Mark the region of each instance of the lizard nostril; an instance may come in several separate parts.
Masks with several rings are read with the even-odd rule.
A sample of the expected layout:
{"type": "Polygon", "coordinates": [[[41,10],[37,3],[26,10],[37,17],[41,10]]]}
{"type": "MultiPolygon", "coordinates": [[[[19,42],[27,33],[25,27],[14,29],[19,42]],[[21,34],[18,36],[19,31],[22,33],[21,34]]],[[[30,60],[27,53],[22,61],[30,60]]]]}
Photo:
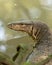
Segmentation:
{"type": "Polygon", "coordinates": [[[8,24],[8,26],[7,24],[8,28],[12,29],[12,24],[8,24]]]}

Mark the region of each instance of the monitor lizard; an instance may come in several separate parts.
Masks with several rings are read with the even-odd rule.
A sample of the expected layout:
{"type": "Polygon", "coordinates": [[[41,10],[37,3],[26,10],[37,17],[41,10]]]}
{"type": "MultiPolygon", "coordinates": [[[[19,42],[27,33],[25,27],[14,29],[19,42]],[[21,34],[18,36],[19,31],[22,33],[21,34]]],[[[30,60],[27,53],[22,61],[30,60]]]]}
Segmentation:
{"type": "MultiPolygon", "coordinates": [[[[50,33],[50,30],[49,27],[45,23],[42,22],[34,22],[34,23],[24,23],[24,22],[20,22],[20,23],[10,23],[10,24],[8,24],[8,28],[9,28],[16,31],[22,31],[22,32],[25,32],[28,33],[28,35],[30,35],[32,37],[32,39],[37,41],[35,46],[32,45],[32,46],[29,46],[30,50],[29,49],[27,50],[26,51],[28,51],[26,55],[24,55],[24,57],[21,58],[23,60],[19,61],[19,64],[21,62],[23,63],[24,61],[27,61],[27,62],[29,61],[33,63],[37,62],[37,61],[40,61],[41,59],[44,59],[44,57],[47,57],[48,55],[52,54],[52,51],[51,48],[52,48],[52,39],[51,39],[51,33],[50,33]]],[[[24,54],[25,54],[25,51],[24,54]]],[[[20,65],[20,64],[19,65],[20,65]]]]}

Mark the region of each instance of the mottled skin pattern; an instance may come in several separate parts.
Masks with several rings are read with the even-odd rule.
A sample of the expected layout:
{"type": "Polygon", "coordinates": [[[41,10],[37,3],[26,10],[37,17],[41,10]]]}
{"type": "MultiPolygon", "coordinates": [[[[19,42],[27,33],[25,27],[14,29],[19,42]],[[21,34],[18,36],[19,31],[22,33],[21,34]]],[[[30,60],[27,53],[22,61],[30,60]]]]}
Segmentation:
{"type": "Polygon", "coordinates": [[[46,24],[40,22],[36,22],[34,23],[13,23],[8,25],[9,28],[14,30],[17,31],[21,31],[26,32],[30,35],[31,35],[33,39],[39,40],[43,37],[41,36],[45,36],[43,35],[46,34],[49,28],[48,27],[46,24]]]}
{"type": "Polygon", "coordinates": [[[35,40],[37,40],[37,42],[34,48],[37,48],[33,50],[33,52],[28,58],[27,63],[28,61],[34,63],[39,61],[43,59],[45,58],[43,57],[47,57],[47,56],[52,54],[52,50],[50,49],[52,49],[52,45],[51,34],[49,28],[45,23],[40,22],[37,22],[33,23],[12,23],[8,25],[9,28],[17,31],[22,31],[27,33],[35,40]]]}

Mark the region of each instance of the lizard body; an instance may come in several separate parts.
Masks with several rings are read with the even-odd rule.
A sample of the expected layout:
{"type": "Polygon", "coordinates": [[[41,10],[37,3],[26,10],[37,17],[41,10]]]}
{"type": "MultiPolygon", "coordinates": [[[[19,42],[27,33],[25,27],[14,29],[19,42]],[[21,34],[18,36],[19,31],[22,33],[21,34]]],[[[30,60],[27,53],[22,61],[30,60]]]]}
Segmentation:
{"type": "MultiPolygon", "coordinates": [[[[27,50],[28,52],[30,52],[29,54],[26,55],[26,57],[23,59],[26,60],[27,57],[30,58],[27,60],[31,62],[32,61],[35,62],[36,60],[39,61],[39,60],[37,60],[38,57],[40,59],[41,56],[43,57],[44,55],[49,55],[49,54],[52,54],[52,52],[51,53],[52,41],[51,41],[51,37],[50,36],[51,36],[51,33],[50,33],[49,27],[45,23],[42,23],[42,22],[35,22],[35,23],[12,23],[8,25],[9,28],[13,30],[16,30],[16,31],[22,31],[22,32],[25,32],[28,33],[33,38],[33,40],[37,40],[37,42],[35,46],[36,50],[34,53],[33,48],[31,47],[32,50],[27,50]],[[33,53],[31,57],[28,57],[30,55],[30,53],[32,53],[32,51],[33,51],[33,53]],[[33,58],[34,58],[34,61],[33,61],[33,58]],[[51,47],[50,46],[51,46],[51,47]]],[[[22,62],[24,62],[23,60],[22,62]]],[[[33,46],[33,45],[32,45],[33,46]]],[[[24,52],[25,53],[25,52],[24,52]]]]}

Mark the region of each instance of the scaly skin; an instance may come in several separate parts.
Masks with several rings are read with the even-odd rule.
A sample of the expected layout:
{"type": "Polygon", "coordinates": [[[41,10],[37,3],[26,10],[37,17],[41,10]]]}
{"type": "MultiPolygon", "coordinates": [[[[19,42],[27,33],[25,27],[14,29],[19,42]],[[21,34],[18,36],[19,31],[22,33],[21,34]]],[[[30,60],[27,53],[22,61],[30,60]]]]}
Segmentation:
{"type": "MultiPolygon", "coordinates": [[[[27,58],[29,61],[33,61],[32,59],[33,59],[34,56],[35,54],[35,57],[37,56],[39,58],[39,53],[41,58],[41,54],[43,57],[44,55],[49,55],[49,54],[52,54],[50,50],[50,44],[52,46],[52,44],[51,44],[52,42],[50,41],[52,39],[50,37],[51,35],[49,28],[45,23],[42,23],[42,22],[35,22],[35,23],[11,23],[11,24],[8,24],[8,26],[11,29],[16,31],[22,31],[22,32],[25,32],[28,33],[33,38],[33,40],[36,40],[37,42],[36,45],[34,46],[34,48],[36,48],[37,55],[36,54],[35,52],[33,52],[33,47],[30,46],[29,48],[31,48],[31,49],[28,49],[28,53],[26,54],[26,56],[24,55],[25,57],[23,57],[23,60],[20,61],[18,61],[23,63],[24,61],[26,61],[27,58]],[[29,58],[29,55],[33,52],[34,54],[31,55],[33,56],[32,58],[29,58]],[[31,52],[29,53],[29,52],[31,52]],[[28,58],[29,58],[29,59],[28,58]]],[[[36,61],[36,58],[34,58],[34,63],[36,61]]],[[[33,45],[32,46],[33,46],[33,45]]],[[[25,53],[25,52],[24,52],[25,53]]],[[[39,61],[39,60],[38,61],[39,61]]]]}
{"type": "Polygon", "coordinates": [[[32,36],[33,39],[39,40],[43,37],[41,36],[45,36],[44,35],[49,29],[47,25],[43,23],[39,22],[34,22],[36,23],[14,23],[8,24],[8,28],[12,29],[12,30],[25,32],[29,34],[31,36],[32,36]]]}

